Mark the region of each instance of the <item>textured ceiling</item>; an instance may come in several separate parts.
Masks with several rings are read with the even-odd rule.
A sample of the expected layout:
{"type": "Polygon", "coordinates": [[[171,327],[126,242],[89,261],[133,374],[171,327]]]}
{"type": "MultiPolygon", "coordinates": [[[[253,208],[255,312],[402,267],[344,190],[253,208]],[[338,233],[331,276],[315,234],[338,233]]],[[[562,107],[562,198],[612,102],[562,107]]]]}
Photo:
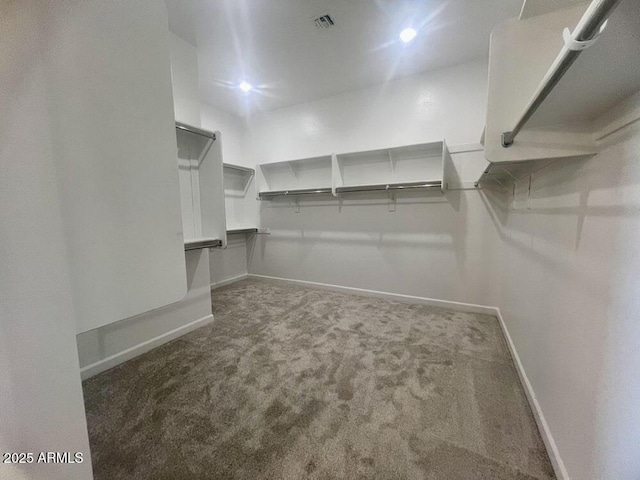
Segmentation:
{"type": "Polygon", "coordinates": [[[374,85],[396,78],[460,63],[488,55],[489,37],[494,27],[505,20],[520,15],[522,0],[207,0],[166,0],[171,31],[198,47],[201,96],[203,100],[230,112],[243,116],[259,110],[266,111],[374,85]],[[311,18],[328,11],[335,17],[335,26],[326,30],[316,28],[311,18]],[[405,45],[398,39],[399,31],[408,26],[418,29],[419,35],[410,43],[405,45]],[[247,94],[242,93],[236,86],[243,79],[258,87],[247,94]]]}

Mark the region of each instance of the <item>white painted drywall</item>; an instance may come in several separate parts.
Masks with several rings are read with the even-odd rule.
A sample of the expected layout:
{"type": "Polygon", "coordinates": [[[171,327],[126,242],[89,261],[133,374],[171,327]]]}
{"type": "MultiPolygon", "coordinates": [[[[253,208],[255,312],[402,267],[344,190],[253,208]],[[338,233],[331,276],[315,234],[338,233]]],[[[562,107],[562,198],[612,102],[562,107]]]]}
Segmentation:
{"type": "MultiPolygon", "coordinates": [[[[210,130],[222,132],[222,149],[224,162],[241,166],[252,167],[251,163],[246,152],[246,125],[243,119],[206,103],[201,104],[202,127],[210,130]]],[[[255,192],[255,180],[243,175],[239,175],[233,171],[226,170],[224,175],[225,185],[225,210],[227,229],[254,227],[258,226],[259,208],[255,192]],[[246,181],[247,185],[239,185],[246,181]]],[[[227,248],[211,250],[210,258],[211,262],[211,276],[212,286],[247,274],[247,243],[245,235],[235,235],[228,238],[227,248]]]]}
{"type": "Polygon", "coordinates": [[[173,338],[172,332],[187,333],[194,326],[202,326],[212,320],[209,266],[209,250],[185,251],[188,293],[185,298],[173,304],[78,335],[78,352],[83,378],[87,378],[140,354],[173,338]]]}
{"type": "MultiPolygon", "coordinates": [[[[496,304],[493,284],[487,276],[493,262],[491,245],[498,240],[478,191],[450,191],[446,195],[421,193],[410,197],[399,197],[395,212],[390,212],[385,195],[362,199],[350,197],[341,203],[330,197],[325,200],[300,202],[300,212],[296,213],[290,201],[261,201],[261,227],[270,229],[270,235],[260,236],[250,244],[250,273],[478,304],[496,304]]],[[[484,123],[487,69],[485,60],[403,79],[379,86],[292,107],[249,118],[249,143],[253,160],[260,163],[442,140],[453,146],[478,142],[484,123]]],[[[475,181],[486,164],[481,152],[453,154],[461,181],[475,181]]]]}
{"type": "MultiPolygon", "coordinates": [[[[194,126],[199,126],[201,118],[200,113],[200,103],[198,75],[197,50],[191,44],[169,32],[169,40],[172,84],[174,101],[175,120],[194,126]]],[[[185,155],[179,149],[178,160],[182,219],[185,238],[191,239],[196,237],[196,214],[193,203],[194,186],[199,185],[199,173],[197,169],[192,169],[188,151],[185,155]]],[[[183,134],[181,144],[191,139],[187,135],[183,134]]]]}
{"type": "MultiPolygon", "coordinates": [[[[640,231],[640,125],[636,123],[609,136],[600,143],[600,153],[594,158],[560,161],[534,175],[530,199],[527,182],[517,189],[515,200],[505,208],[496,201],[489,201],[500,237],[502,294],[499,306],[569,475],[573,479],[636,479],[640,473],[640,409],[637,404],[640,393],[640,303],[640,284],[638,278],[640,231]]],[[[620,118],[618,111],[607,114],[609,120],[620,118]]],[[[636,96],[635,103],[640,107],[640,96],[636,96]]]]}
{"type": "Polygon", "coordinates": [[[248,160],[245,152],[246,132],[246,127],[245,120],[237,116],[227,112],[207,103],[203,102],[200,106],[202,127],[211,131],[220,131],[224,134],[223,150],[224,162],[249,167],[251,166],[248,160]]]}
{"type": "MultiPolygon", "coordinates": [[[[190,325],[199,320],[210,320],[212,313],[210,293],[209,252],[205,250],[186,252],[187,294],[181,301],[119,322],[115,324],[78,335],[77,340],[81,366],[89,376],[131,357],[131,352],[139,354],[145,350],[145,344],[152,342],[156,345],[172,338],[170,333],[190,325]]],[[[176,119],[195,126],[200,126],[199,97],[197,85],[197,56],[194,52],[195,48],[170,33],[174,100],[176,119]]],[[[173,128],[170,135],[175,135],[173,128]]]]}
{"type": "MultiPolygon", "coordinates": [[[[271,229],[271,236],[260,237],[251,248],[249,273],[473,303],[499,306],[569,478],[588,479],[634,479],[640,473],[640,412],[638,408],[640,353],[638,257],[635,247],[640,241],[640,127],[635,123],[604,139],[599,156],[581,160],[563,160],[534,175],[530,200],[527,181],[519,185],[513,202],[504,192],[484,191],[451,192],[417,203],[397,204],[395,212],[389,212],[387,200],[345,200],[341,206],[333,200],[303,201],[297,214],[291,201],[261,202],[261,227],[271,229]]],[[[250,118],[249,144],[254,162],[269,162],[446,138],[450,145],[475,142],[484,118],[484,65],[471,64],[394,82],[387,85],[296,106],[250,118]]],[[[483,162],[478,153],[453,153],[458,179],[464,183],[477,178],[483,162]]],[[[602,123],[613,123],[612,131],[633,116],[623,107],[606,115],[602,123]]]]}
{"type": "Polygon", "coordinates": [[[192,45],[169,31],[169,43],[170,53],[175,115],[175,120],[195,126],[200,126],[201,121],[199,85],[198,76],[198,58],[197,49],[192,45]]]}
{"type": "Polygon", "coordinates": [[[52,152],[52,118],[49,110],[48,57],[55,45],[55,33],[50,29],[51,12],[45,2],[36,1],[0,2],[0,29],[3,33],[0,45],[0,145],[0,264],[0,415],[0,452],[26,452],[55,451],[83,452],[83,464],[62,464],[0,465],[0,478],[20,480],[76,480],[93,478],[75,342],[76,325],[66,241],[62,218],[60,193],[57,186],[57,159],[52,152]]]}
{"type": "Polygon", "coordinates": [[[178,183],[175,161],[176,143],[174,131],[166,8],[164,4],[151,0],[132,2],[105,2],[101,0],[88,0],[81,2],[50,2],[51,12],[49,21],[56,34],[48,56],[51,112],[56,118],[51,130],[54,153],[59,164],[58,177],[74,294],[73,299],[80,333],[178,301],[187,293],[178,183]]]}

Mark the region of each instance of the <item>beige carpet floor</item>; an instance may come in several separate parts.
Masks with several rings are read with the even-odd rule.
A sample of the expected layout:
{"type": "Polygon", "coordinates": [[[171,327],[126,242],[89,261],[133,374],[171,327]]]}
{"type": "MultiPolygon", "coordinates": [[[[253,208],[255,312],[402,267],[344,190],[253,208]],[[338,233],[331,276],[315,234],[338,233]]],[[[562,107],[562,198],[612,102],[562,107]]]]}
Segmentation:
{"type": "Polygon", "coordinates": [[[95,479],[102,480],[135,479],[293,479],[554,479],[552,469],[497,321],[494,316],[453,312],[435,308],[251,280],[247,280],[213,291],[214,322],[83,383],[95,479]]]}

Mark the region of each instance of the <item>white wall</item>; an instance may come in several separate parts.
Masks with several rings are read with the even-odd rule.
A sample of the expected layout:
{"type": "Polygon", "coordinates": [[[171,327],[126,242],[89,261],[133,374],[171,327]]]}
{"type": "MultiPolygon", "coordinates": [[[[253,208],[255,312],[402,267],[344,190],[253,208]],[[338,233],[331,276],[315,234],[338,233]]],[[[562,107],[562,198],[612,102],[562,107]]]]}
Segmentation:
{"type": "Polygon", "coordinates": [[[198,72],[198,60],[197,49],[192,45],[169,31],[169,42],[171,65],[171,72],[173,88],[175,116],[175,120],[195,126],[200,126],[201,122],[199,85],[198,72]]]}
{"type": "MultiPolygon", "coordinates": [[[[246,151],[246,125],[245,120],[206,103],[201,103],[202,127],[214,131],[220,131],[222,136],[223,162],[248,167],[252,166],[246,151]]],[[[235,235],[228,237],[228,244],[226,249],[215,249],[210,252],[212,286],[247,275],[247,243],[245,235],[235,235]]],[[[245,196],[240,196],[239,190],[228,190],[225,185],[225,206],[226,220],[228,229],[257,226],[259,213],[258,206],[255,196],[254,180],[250,180],[245,196]]],[[[237,176],[235,174],[225,171],[225,182],[235,181],[237,176]]],[[[240,177],[241,180],[246,179],[245,175],[240,177]]]]}
{"type": "Polygon", "coordinates": [[[92,479],[91,463],[75,341],[75,316],[71,294],[71,281],[57,184],[56,159],[53,154],[46,65],[49,50],[54,44],[49,22],[51,13],[44,2],[34,1],[0,2],[0,29],[3,33],[0,46],[0,172],[0,243],[2,249],[0,264],[0,452],[70,451],[84,453],[84,462],[80,464],[0,465],[0,479],[92,479]]]}
{"type": "MultiPolygon", "coordinates": [[[[551,434],[561,463],[559,473],[575,479],[637,479],[640,472],[640,409],[636,408],[640,389],[640,326],[640,282],[636,281],[639,258],[635,246],[640,243],[640,127],[635,123],[603,139],[599,156],[580,160],[563,160],[534,174],[530,200],[527,181],[518,185],[515,200],[506,192],[468,190],[410,200],[390,212],[386,199],[301,201],[298,214],[290,200],[261,202],[261,226],[272,232],[250,245],[250,273],[494,306],[499,307],[551,434]]],[[[484,124],[486,69],[480,62],[396,81],[389,84],[295,106],[250,118],[249,144],[253,161],[261,163],[443,139],[453,146],[476,142],[484,124]]],[[[485,163],[476,152],[453,154],[460,182],[476,180],[485,163]]],[[[628,107],[621,107],[599,119],[602,126],[612,123],[611,131],[639,111],[640,97],[636,97],[628,107]]]]}
{"type": "Polygon", "coordinates": [[[78,321],[78,332],[83,332],[166,305],[181,299],[187,293],[177,172],[166,7],[156,0],[141,0],[134,2],[105,2],[101,0],[52,2],[50,21],[56,33],[47,59],[50,67],[49,88],[50,109],[55,118],[51,128],[54,154],[59,165],[58,177],[72,279],[74,305],[78,321]]]}
{"type": "Polygon", "coordinates": [[[209,266],[209,254],[207,250],[186,251],[187,294],[182,300],[161,308],[84,333],[77,336],[78,353],[82,370],[82,377],[87,378],[117,365],[203,325],[212,320],[209,266]]]}
{"type": "MultiPolygon", "coordinates": [[[[502,268],[500,273],[503,291],[499,306],[570,477],[576,479],[636,479],[640,474],[640,375],[640,283],[638,279],[640,232],[640,125],[636,123],[602,139],[598,156],[589,159],[559,161],[535,174],[528,200],[528,181],[518,188],[515,200],[506,208],[491,199],[488,204],[494,212],[494,221],[501,240],[502,268]]],[[[616,120],[623,108],[605,115],[605,121],[616,120]]],[[[640,107],[640,93],[634,103],[640,107]]]]}
{"type": "MultiPolygon", "coordinates": [[[[492,242],[496,242],[496,234],[479,193],[472,190],[398,198],[396,212],[389,212],[388,200],[383,196],[367,199],[347,199],[340,203],[332,198],[320,201],[300,200],[300,212],[296,214],[289,201],[261,201],[261,227],[270,229],[270,235],[261,236],[251,245],[249,273],[480,304],[495,304],[495,289],[487,277],[492,261],[492,242]]],[[[447,139],[450,146],[478,143],[483,128],[487,73],[485,60],[402,79],[378,86],[287,108],[249,118],[249,144],[253,161],[261,163],[447,139]]],[[[462,182],[476,180],[485,165],[481,152],[453,154],[462,182]]]]}
{"type": "MultiPolygon", "coordinates": [[[[77,340],[79,356],[84,378],[101,372],[193,329],[213,320],[210,291],[209,250],[186,251],[187,294],[183,299],[170,305],[97,329],[78,335],[77,340]]],[[[200,102],[198,84],[197,55],[194,47],[170,33],[170,54],[176,120],[200,127],[200,102]]],[[[186,183],[190,189],[190,178],[181,178],[181,186],[184,192],[186,183]]]]}
{"type": "Polygon", "coordinates": [[[211,131],[220,131],[223,136],[223,152],[224,162],[244,166],[251,167],[245,151],[246,133],[246,125],[245,120],[205,102],[202,102],[200,107],[202,127],[211,131]]]}

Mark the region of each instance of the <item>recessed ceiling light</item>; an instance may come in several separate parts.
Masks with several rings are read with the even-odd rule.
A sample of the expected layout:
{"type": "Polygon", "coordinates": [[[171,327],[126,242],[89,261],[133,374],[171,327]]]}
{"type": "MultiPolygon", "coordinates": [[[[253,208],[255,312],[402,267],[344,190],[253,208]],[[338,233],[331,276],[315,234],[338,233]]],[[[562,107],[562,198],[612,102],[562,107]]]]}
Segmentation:
{"type": "Polygon", "coordinates": [[[253,89],[253,86],[247,82],[246,81],[242,81],[238,86],[243,92],[248,92],[253,89]]]}
{"type": "Polygon", "coordinates": [[[404,43],[408,43],[409,42],[415,38],[417,34],[416,30],[412,28],[405,28],[400,34],[400,38],[404,43]]]}

